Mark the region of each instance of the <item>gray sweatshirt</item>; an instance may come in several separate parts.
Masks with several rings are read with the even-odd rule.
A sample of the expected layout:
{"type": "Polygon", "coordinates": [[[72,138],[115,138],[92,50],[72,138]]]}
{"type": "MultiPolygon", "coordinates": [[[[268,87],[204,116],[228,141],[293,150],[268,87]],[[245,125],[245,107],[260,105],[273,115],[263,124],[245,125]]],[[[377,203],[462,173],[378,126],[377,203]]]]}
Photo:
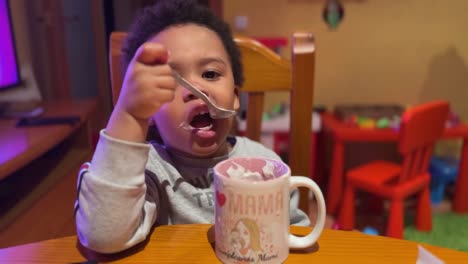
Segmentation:
{"type": "MultiPolygon", "coordinates": [[[[201,223],[214,223],[214,193],[212,168],[219,162],[228,158],[243,156],[259,156],[280,159],[273,151],[256,142],[244,137],[227,137],[233,147],[232,151],[224,156],[207,159],[186,158],[168,151],[163,145],[128,142],[110,137],[102,130],[92,161],[83,165],[78,178],[78,196],[75,206],[75,214],[78,237],[83,245],[98,252],[107,253],[118,252],[133,246],[144,240],[149,234],[154,225],[201,223]]],[[[309,226],[310,222],[306,214],[298,209],[298,191],[291,194],[290,224],[309,226]]]]}

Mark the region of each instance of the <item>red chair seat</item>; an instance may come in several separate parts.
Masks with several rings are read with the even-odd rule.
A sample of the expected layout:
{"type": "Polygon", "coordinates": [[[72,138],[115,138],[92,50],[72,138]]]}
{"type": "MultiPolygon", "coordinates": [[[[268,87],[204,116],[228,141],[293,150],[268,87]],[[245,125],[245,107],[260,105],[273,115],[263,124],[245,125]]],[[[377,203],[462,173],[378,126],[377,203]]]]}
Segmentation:
{"type": "Polygon", "coordinates": [[[364,190],[368,192],[373,193],[385,198],[404,198],[409,196],[415,192],[429,186],[430,181],[430,177],[428,173],[422,173],[417,177],[401,182],[397,181],[401,173],[401,166],[390,162],[382,161],[375,161],[348,171],[347,178],[348,184],[354,186],[354,188],[364,190]]]}
{"type": "Polygon", "coordinates": [[[374,161],[369,163],[353,169],[349,171],[347,175],[348,179],[347,180],[351,182],[356,182],[358,186],[365,182],[367,184],[377,186],[387,183],[398,178],[398,177],[401,172],[401,167],[400,165],[385,161],[374,161]]]}

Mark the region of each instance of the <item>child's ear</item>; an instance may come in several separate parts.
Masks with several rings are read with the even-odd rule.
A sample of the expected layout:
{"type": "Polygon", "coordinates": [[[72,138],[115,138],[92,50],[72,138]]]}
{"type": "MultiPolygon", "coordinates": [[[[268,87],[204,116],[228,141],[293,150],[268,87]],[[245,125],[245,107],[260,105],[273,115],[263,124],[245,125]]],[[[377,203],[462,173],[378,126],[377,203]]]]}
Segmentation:
{"type": "Polygon", "coordinates": [[[234,110],[238,111],[240,108],[240,95],[239,97],[240,91],[240,87],[236,85],[234,88],[235,97],[234,106],[234,110]]]}

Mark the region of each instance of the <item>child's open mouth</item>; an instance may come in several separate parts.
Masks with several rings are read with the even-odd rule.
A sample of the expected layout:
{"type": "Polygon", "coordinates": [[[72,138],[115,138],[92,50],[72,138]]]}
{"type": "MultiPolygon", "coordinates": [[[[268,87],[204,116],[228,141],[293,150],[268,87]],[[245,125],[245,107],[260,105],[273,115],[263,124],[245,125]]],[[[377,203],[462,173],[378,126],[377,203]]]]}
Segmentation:
{"type": "Polygon", "coordinates": [[[190,122],[190,127],[192,127],[194,129],[206,130],[210,130],[212,128],[213,124],[213,120],[210,116],[208,112],[202,111],[193,117],[193,118],[190,122]]]}
{"type": "Polygon", "coordinates": [[[206,106],[198,107],[191,110],[189,115],[186,121],[181,123],[179,127],[184,129],[189,130],[196,134],[198,136],[204,138],[208,138],[212,137],[216,134],[213,128],[214,120],[209,116],[208,110],[206,106]]]}

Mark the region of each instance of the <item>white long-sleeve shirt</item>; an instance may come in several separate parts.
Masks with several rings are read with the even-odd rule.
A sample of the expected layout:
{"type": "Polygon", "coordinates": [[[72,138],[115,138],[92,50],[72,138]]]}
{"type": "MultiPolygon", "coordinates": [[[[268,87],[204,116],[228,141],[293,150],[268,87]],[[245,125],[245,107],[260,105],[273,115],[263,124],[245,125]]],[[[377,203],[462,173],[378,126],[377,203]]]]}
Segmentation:
{"type": "MultiPolygon", "coordinates": [[[[86,163],[80,171],[78,181],[78,196],[75,206],[75,213],[78,237],[83,245],[98,252],[109,253],[121,251],[139,243],[147,237],[154,225],[200,223],[214,223],[214,190],[212,169],[219,162],[228,158],[243,156],[259,156],[280,159],[273,151],[256,142],[244,137],[230,137],[226,139],[234,146],[228,155],[207,159],[187,158],[168,151],[164,146],[157,144],[127,142],[110,137],[102,129],[100,138],[91,163],[86,163]]],[[[298,208],[298,193],[294,191],[291,197],[290,216],[290,224],[308,226],[310,221],[307,215],[298,208]]]]}

